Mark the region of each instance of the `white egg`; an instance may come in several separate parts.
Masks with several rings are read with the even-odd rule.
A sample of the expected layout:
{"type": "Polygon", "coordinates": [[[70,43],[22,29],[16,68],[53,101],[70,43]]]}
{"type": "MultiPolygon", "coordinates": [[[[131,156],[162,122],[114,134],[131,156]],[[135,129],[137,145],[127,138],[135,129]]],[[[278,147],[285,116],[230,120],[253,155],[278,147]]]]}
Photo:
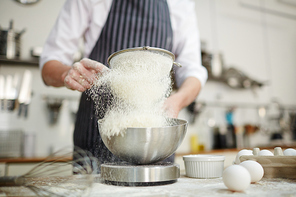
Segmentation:
{"type": "Polygon", "coordinates": [[[274,155],[271,151],[267,150],[261,150],[258,155],[261,156],[274,156],[274,155]]]}
{"type": "Polygon", "coordinates": [[[245,155],[253,155],[253,154],[252,150],[242,149],[244,150],[239,151],[237,155],[236,156],[235,163],[238,164],[240,163],[240,158],[239,160],[240,156],[245,155]]]}
{"type": "Polygon", "coordinates": [[[283,154],[286,156],[296,156],[296,150],[292,148],[287,148],[289,149],[284,150],[283,154]]]}
{"type": "Polygon", "coordinates": [[[243,161],[243,162],[238,165],[240,165],[246,168],[249,172],[251,176],[251,183],[253,183],[257,182],[261,180],[264,174],[264,170],[260,163],[257,162],[252,160],[246,160],[248,161],[243,161]]]}
{"type": "Polygon", "coordinates": [[[227,188],[232,191],[243,191],[246,189],[247,189],[251,182],[251,177],[249,172],[245,167],[238,165],[232,165],[225,169],[222,176],[223,180],[224,183],[227,188]]]}

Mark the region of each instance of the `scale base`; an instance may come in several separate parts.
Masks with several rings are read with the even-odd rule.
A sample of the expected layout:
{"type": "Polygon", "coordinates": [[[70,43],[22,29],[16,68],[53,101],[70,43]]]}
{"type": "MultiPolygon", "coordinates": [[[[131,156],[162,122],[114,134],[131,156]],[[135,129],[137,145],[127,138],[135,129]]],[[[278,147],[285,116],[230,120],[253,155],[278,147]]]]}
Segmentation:
{"type": "Polygon", "coordinates": [[[162,185],[175,183],[180,176],[180,170],[178,164],[166,163],[159,163],[151,165],[134,165],[126,163],[110,163],[106,164],[101,164],[101,177],[104,183],[107,184],[117,185],[124,186],[147,186],[162,185]]]}
{"type": "Polygon", "coordinates": [[[106,181],[106,179],[103,183],[110,185],[123,186],[137,187],[154,186],[158,186],[163,185],[172,184],[178,181],[176,180],[169,181],[155,182],[126,182],[110,181],[106,181]]]}

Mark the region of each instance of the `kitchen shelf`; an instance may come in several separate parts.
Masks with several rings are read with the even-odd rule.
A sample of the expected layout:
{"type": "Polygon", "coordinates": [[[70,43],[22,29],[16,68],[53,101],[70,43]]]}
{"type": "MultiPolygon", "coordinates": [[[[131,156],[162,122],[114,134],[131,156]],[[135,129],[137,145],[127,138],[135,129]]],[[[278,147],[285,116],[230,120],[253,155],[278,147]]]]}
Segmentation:
{"type": "Polygon", "coordinates": [[[25,66],[39,66],[39,58],[25,59],[8,59],[4,57],[0,56],[0,66],[5,64],[6,65],[13,65],[20,66],[18,65],[25,66]]]}
{"type": "MultiPolygon", "coordinates": [[[[257,109],[263,107],[268,108],[268,105],[271,103],[255,103],[237,102],[222,102],[218,101],[214,102],[199,100],[199,103],[202,103],[209,107],[232,108],[230,107],[247,108],[252,108],[257,109]]],[[[286,110],[296,110],[296,105],[288,105],[280,104],[280,107],[286,110]]]]}

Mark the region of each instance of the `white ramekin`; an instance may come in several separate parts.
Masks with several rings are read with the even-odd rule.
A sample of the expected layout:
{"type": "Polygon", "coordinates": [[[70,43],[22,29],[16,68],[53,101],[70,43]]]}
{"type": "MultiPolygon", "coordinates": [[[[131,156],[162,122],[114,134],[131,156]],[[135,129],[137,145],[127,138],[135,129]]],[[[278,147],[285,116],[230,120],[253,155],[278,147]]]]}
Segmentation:
{"type": "Polygon", "coordinates": [[[195,155],[189,155],[183,156],[185,167],[186,176],[193,178],[206,178],[204,179],[211,178],[216,178],[221,177],[224,169],[224,163],[225,157],[221,155],[208,155],[199,154],[195,155]]]}

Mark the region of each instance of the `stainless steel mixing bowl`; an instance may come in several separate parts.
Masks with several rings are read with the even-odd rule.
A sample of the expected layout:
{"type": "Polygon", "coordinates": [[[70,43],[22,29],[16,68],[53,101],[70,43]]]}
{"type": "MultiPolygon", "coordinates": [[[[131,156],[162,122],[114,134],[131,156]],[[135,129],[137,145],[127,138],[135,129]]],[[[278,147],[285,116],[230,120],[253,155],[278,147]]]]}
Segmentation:
{"type": "Polygon", "coordinates": [[[99,123],[99,130],[103,141],[107,148],[115,155],[121,159],[128,162],[136,164],[150,164],[158,162],[163,160],[167,158],[173,154],[179,146],[183,140],[186,133],[188,121],[179,119],[173,119],[175,123],[171,126],[159,127],[135,128],[127,128],[124,135],[113,136],[109,138],[103,134],[99,123]]]}

